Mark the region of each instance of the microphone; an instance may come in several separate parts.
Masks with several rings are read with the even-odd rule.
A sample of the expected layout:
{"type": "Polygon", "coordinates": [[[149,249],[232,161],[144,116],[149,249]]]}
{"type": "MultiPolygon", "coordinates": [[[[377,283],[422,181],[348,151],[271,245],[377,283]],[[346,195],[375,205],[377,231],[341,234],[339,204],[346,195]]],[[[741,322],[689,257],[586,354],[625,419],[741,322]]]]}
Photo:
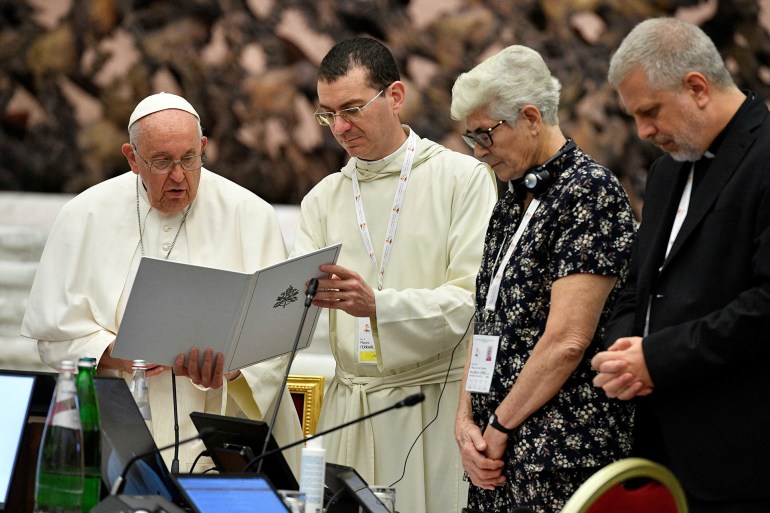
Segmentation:
{"type": "Polygon", "coordinates": [[[382,411],[388,411],[388,409],[393,408],[393,409],[412,406],[424,401],[425,395],[421,393],[419,393],[408,396],[391,407],[382,411]]]}
{"type": "Polygon", "coordinates": [[[113,485],[110,491],[110,495],[113,496],[119,494],[121,490],[126,477],[130,469],[136,461],[163,451],[172,448],[194,441],[198,439],[204,440],[216,432],[215,428],[207,426],[201,429],[197,435],[172,444],[141,453],[132,457],[125,466],[122,472],[113,485]]]}
{"type": "MultiPolygon", "coordinates": [[[[265,454],[267,450],[269,441],[271,437],[279,409],[287,384],[291,366],[297,352],[299,341],[312,300],[317,291],[318,285],[318,278],[311,278],[308,283],[302,316],[297,331],[281,386],[277,397],[275,406],[270,420],[262,449],[261,454],[265,454]]],[[[262,459],[259,459],[259,464],[257,468],[257,473],[261,472],[262,464],[262,459]]]]}
{"type": "Polygon", "coordinates": [[[311,278],[308,284],[306,294],[306,298],[304,306],[309,307],[317,291],[318,287],[318,278],[311,278]]]}
{"type": "Polygon", "coordinates": [[[425,400],[425,395],[422,393],[418,393],[409,396],[391,406],[385,408],[317,433],[313,435],[296,441],[281,447],[266,451],[263,448],[263,452],[250,460],[244,468],[244,473],[256,463],[261,463],[265,457],[278,453],[329,433],[334,432],[349,426],[398,408],[413,406],[425,400]]]}

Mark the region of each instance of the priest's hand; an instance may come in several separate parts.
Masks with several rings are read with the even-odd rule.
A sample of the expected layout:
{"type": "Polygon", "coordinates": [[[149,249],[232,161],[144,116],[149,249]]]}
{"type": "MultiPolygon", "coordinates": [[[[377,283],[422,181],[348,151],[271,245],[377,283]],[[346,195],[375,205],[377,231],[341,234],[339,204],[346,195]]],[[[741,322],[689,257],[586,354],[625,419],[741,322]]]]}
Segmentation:
{"type": "Polygon", "coordinates": [[[339,309],[355,317],[375,317],[376,313],[375,297],[373,290],[360,275],[342,266],[329,264],[319,266],[320,271],[329,274],[328,278],[319,279],[317,292],[312,304],[319,307],[339,309]]]}
{"type": "Polygon", "coordinates": [[[180,353],[175,361],[173,369],[176,376],[188,376],[194,384],[206,388],[210,388],[217,389],[222,387],[223,383],[223,376],[230,380],[234,379],[240,375],[240,371],[237,370],[229,373],[225,376],[223,371],[224,367],[224,353],[218,352],[215,357],[211,348],[205,348],[203,356],[203,363],[199,365],[199,349],[195,347],[191,349],[188,359],[183,353],[180,353]]]}
{"type": "Polygon", "coordinates": [[[603,388],[608,397],[628,400],[638,396],[648,395],[653,391],[654,385],[647,368],[642,347],[643,339],[639,337],[627,337],[618,339],[608,350],[599,353],[592,358],[591,365],[598,373],[593,382],[594,386],[603,388]]]}

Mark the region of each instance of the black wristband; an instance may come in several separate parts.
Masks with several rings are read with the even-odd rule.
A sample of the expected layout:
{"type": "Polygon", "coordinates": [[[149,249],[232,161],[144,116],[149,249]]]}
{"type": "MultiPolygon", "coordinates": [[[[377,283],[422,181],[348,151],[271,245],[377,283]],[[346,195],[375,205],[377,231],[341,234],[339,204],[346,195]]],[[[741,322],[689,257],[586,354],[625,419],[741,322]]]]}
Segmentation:
{"type": "Polygon", "coordinates": [[[500,424],[498,420],[497,416],[494,412],[490,415],[488,424],[497,430],[507,435],[513,434],[515,428],[509,429],[500,424]]]}

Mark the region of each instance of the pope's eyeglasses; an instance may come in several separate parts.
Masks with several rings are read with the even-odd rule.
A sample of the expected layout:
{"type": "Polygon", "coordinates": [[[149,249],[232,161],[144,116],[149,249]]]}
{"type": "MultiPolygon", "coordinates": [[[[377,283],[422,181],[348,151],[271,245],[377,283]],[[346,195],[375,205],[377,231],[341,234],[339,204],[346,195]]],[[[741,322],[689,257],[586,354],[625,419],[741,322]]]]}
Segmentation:
{"type": "Polygon", "coordinates": [[[138,151],[135,144],[133,146],[134,152],[143,162],[149,169],[152,174],[159,175],[163,175],[172,171],[175,165],[179,164],[183,171],[198,171],[206,161],[206,154],[184,156],[180,159],[159,159],[148,162],[138,151]]]}

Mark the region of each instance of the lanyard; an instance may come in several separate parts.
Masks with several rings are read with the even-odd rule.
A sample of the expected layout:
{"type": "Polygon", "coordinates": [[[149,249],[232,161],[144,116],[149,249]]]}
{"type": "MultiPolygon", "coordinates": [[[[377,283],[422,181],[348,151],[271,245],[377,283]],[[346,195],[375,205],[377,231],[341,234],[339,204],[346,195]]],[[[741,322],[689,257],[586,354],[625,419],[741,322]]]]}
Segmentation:
{"type": "Polygon", "coordinates": [[[407,140],[404,161],[394,198],[382,253],[382,263],[378,266],[371,237],[365,217],[362,198],[356,168],[353,169],[352,176],[354,199],[359,228],[367,251],[377,273],[377,290],[382,290],[384,272],[389,258],[398,222],[401,207],[403,203],[416,148],[416,136],[413,130],[410,130],[410,134],[407,140]]]}
{"type": "Polygon", "coordinates": [[[527,209],[501,262],[497,271],[491,279],[487,295],[485,310],[494,313],[499,293],[500,286],[505,269],[511,257],[513,252],[528,224],[540,204],[540,200],[535,198],[530,203],[527,209]]]}

